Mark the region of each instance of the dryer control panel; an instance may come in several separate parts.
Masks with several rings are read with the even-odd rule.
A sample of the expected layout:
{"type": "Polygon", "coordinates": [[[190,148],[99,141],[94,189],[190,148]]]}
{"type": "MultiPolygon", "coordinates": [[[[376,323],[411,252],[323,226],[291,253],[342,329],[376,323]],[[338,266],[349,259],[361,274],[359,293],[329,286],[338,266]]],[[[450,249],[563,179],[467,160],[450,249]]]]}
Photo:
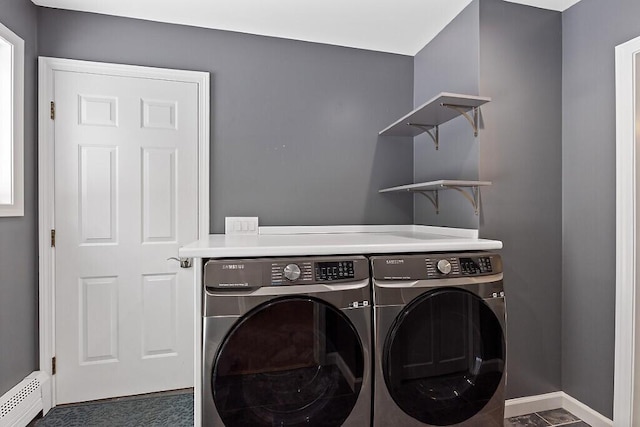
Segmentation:
{"type": "Polygon", "coordinates": [[[204,266],[204,286],[213,289],[232,289],[255,288],[270,286],[305,285],[352,282],[369,279],[368,259],[363,256],[347,256],[345,257],[272,258],[240,259],[216,259],[207,261],[204,266]]]}
{"type": "Polygon", "coordinates": [[[413,255],[381,256],[372,258],[373,278],[379,280],[419,280],[485,276],[502,272],[502,262],[500,256],[494,253],[460,253],[450,254],[442,253],[413,255]]]}
{"type": "Polygon", "coordinates": [[[315,274],[316,280],[324,281],[328,281],[348,279],[354,279],[355,275],[354,264],[353,260],[347,260],[345,261],[333,261],[317,262],[315,266],[315,274]]]}

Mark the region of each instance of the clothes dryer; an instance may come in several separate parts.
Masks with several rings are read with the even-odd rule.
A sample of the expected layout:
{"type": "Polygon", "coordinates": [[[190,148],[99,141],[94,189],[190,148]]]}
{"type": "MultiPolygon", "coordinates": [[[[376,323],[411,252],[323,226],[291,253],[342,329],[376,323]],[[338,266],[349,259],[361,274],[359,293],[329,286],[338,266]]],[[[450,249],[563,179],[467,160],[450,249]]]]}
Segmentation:
{"type": "Polygon", "coordinates": [[[372,309],[368,259],[361,256],[338,256],[332,257],[237,259],[210,260],[204,265],[203,308],[203,425],[232,427],[313,426],[369,426],[371,418],[371,373],[372,309]]]}
{"type": "Polygon", "coordinates": [[[373,418],[373,426],[392,426],[415,427],[431,426],[502,427],[504,423],[504,399],[506,360],[505,304],[501,257],[494,253],[443,253],[436,254],[375,256],[371,258],[373,279],[375,344],[373,418]]]}

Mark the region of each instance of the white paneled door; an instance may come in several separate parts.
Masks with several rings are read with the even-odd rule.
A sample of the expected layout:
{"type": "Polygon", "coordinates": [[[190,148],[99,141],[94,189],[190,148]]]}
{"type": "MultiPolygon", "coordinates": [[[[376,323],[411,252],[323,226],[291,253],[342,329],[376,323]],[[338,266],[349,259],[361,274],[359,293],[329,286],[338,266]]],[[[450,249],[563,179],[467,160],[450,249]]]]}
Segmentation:
{"type": "Polygon", "coordinates": [[[194,311],[193,271],[168,258],[178,256],[178,247],[198,239],[198,86],[194,83],[168,80],[62,71],[54,73],[55,117],[55,319],[56,399],[59,404],[188,387],[193,387],[194,311]]]}

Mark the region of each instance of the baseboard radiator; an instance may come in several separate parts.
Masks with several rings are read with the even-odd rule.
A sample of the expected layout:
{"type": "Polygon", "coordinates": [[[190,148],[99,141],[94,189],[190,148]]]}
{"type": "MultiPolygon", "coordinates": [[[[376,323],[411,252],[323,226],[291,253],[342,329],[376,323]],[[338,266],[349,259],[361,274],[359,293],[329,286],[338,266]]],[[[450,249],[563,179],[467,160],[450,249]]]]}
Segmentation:
{"type": "Polygon", "coordinates": [[[41,410],[45,415],[51,407],[50,378],[48,374],[42,371],[35,371],[6,393],[0,397],[0,427],[26,427],[37,415],[41,410]]]}

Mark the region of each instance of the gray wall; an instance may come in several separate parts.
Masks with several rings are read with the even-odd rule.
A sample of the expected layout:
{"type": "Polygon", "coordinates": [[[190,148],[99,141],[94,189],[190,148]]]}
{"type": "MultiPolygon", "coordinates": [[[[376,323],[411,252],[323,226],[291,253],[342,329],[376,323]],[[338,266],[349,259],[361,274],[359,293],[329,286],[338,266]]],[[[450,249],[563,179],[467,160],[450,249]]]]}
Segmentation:
{"type": "Polygon", "coordinates": [[[562,322],[563,354],[562,371],[564,391],[608,417],[612,417],[613,399],[615,288],[615,111],[615,80],[614,47],[640,35],[640,2],[633,0],[583,0],[563,13],[563,293],[562,322]]]}
{"type": "Polygon", "coordinates": [[[36,129],[36,97],[37,13],[36,8],[30,1],[20,0],[2,0],[0,4],[0,22],[21,37],[25,42],[25,87],[24,98],[25,104],[24,123],[25,217],[0,218],[0,395],[5,393],[30,373],[38,368],[38,347],[37,320],[38,316],[37,283],[38,256],[37,249],[37,179],[36,166],[37,152],[36,129]]]}
{"type": "Polygon", "coordinates": [[[492,101],[481,108],[482,126],[478,137],[474,138],[469,124],[461,117],[442,126],[440,150],[435,151],[429,138],[417,137],[415,143],[415,174],[417,180],[443,178],[488,180],[494,183],[482,191],[481,217],[476,217],[467,201],[454,192],[436,217],[432,207],[417,198],[415,205],[416,222],[479,228],[482,237],[498,239],[504,241],[505,280],[508,314],[508,371],[507,392],[509,398],[561,390],[561,347],[560,336],[561,314],[561,101],[561,13],[494,0],[475,0],[454,21],[416,56],[414,73],[415,77],[414,103],[418,105],[441,91],[459,92],[492,97],[492,101]]]}
{"type": "Polygon", "coordinates": [[[480,93],[493,98],[482,110],[485,127],[479,134],[481,180],[490,180],[494,184],[482,193],[483,210],[480,232],[481,236],[502,239],[508,314],[508,397],[535,395],[562,389],[561,376],[562,225],[561,221],[562,137],[562,86],[562,25],[560,13],[496,0],[480,0],[480,93]]]}
{"type": "Polygon", "coordinates": [[[412,146],[377,137],[378,132],[412,107],[413,61],[411,57],[302,42],[84,13],[41,8],[39,12],[39,51],[40,55],[99,61],[209,71],[212,79],[211,104],[211,232],[224,232],[224,216],[258,215],[262,225],[384,224],[412,222],[412,199],[380,196],[377,189],[412,180],[412,146]]]}
{"type": "MultiPolygon", "coordinates": [[[[416,107],[426,102],[441,92],[450,92],[474,95],[479,95],[479,3],[475,0],[466,8],[424,48],[414,58],[414,103],[416,107]]],[[[458,118],[440,126],[440,143],[437,151],[431,138],[426,133],[416,137],[414,143],[414,182],[423,182],[444,179],[457,179],[478,180],[478,143],[468,122],[463,118],[458,118]]],[[[414,214],[416,224],[437,225],[478,229],[478,218],[467,200],[455,191],[439,191],[440,213],[436,214],[434,207],[426,198],[420,195],[415,196],[414,214]]]]}

